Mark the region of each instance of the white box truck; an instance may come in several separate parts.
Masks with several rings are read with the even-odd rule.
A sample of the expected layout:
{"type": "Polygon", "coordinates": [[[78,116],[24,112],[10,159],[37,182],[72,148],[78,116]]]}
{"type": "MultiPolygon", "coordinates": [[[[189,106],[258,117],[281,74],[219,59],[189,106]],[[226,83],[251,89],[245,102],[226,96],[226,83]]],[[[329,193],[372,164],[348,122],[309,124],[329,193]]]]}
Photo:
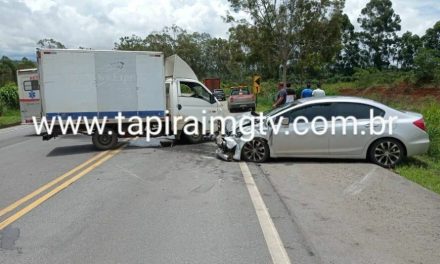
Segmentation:
{"type": "Polygon", "coordinates": [[[19,99],[21,118],[22,124],[32,124],[33,119],[31,118],[35,117],[38,122],[41,117],[41,108],[40,93],[38,77],[38,73],[37,69],[24,69],[17,71],[17,78],[19,99]]]}
{"type": "MultiPolygon", "coordinates": [[[[210,116],[222,115],[222,107],[209,90],[199,81],[191,68],[177,54],[165,59],[163,53],[159,52],[87,50],[55,49],[41,49],[37,53],[42,109],[42,115],[50,122],[55,122],[53,130],[42,137],[46,140],[61,134],[60,120],[66,120],[70,118],[77,120],[79,116],[89,119],[97,118],[101,121],[107,120],[105,127],[105,133],[92,132],[92,142],[98,148],[103,150],[112,148],[116,145],[118,138],[135,136],[127,129],[133,121],[128,120],[132,117],[146,118],[151,116],[160,117],[161,122],[170,122],[171,131],[161,131],[160,135],[174,134],[178,139],[182,136],[192,143],[200,142],[203,137],[202,132],[192,136],[183,134],[184,127],[193,121],[183,122],[189,116],[195,117],[200,124],[199,128],[203,126],[210,128],[210,116]],[[125,117],[121,131],[116,121],[119,113],[125,117]],[[176,122],[174,117],[179,117],[176,122]]],[[[80,123],[79,133],[87,133],[85,124],[80,123]]]]}

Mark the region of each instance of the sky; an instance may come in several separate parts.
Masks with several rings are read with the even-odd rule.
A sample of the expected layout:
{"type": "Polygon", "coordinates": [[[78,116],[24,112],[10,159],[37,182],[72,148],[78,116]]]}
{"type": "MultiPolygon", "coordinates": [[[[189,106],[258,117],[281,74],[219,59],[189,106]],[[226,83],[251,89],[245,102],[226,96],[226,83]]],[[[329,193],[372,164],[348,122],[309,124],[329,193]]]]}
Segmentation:
{"type": "MultiPolygon", "coordinates": [[[[208,33],[212,36],[226,38],[229,26],[222,19],[229,8],[228,0],[72,0],[0,0],[0,56],[5,55],[11,58],[20,59],[25,56],[29,58],[35,58],[36,41],[45,38],[53,38],[59,41],[69,48],[83,47],[97,49],[112,49],[120,37],[135,34],[143,37],[154,31],[160,31],[163,27],[175,24],[191,32],[195,31],[208,33]]],[[[440,18],[440,0],[392,0],[395,11],[402,17],[402,33],[408,31],[423,35],[427,28],[432,27],[440,18]]],[[[346,0],[345,11],[349,16],[353,24],[357,24],[356,20],[368,0],[346,0]]]]}

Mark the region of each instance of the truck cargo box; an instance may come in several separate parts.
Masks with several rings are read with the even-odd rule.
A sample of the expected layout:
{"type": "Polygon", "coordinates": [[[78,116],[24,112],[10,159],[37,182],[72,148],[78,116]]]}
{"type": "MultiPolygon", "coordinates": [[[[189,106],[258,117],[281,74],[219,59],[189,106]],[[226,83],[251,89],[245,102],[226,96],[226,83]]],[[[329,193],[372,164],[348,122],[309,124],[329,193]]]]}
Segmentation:
{"type": "Polygon", "coordinates": [[[109,119],[113,119],[119,111],[127,118],[134,116],[144,117],[149,116],[157,116],[161,117],[165,116],[166,104],[164,82],[164,54],[159,52],[76,50],[48,49],[38,51],[38,57],[43,115],[50,119],[54,116],[60,116],[64,119],[71,117],[75,119],[79,116],[85,116],[89,118],[97,117],[101,119],[105,116],[109,119]]]}

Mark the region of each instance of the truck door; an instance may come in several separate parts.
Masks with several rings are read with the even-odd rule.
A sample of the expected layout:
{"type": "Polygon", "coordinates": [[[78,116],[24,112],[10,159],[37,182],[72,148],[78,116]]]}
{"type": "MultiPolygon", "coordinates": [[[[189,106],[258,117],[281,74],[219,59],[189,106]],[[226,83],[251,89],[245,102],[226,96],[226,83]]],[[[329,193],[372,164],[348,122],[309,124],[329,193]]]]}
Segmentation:
{"type": "Polygon", "coordinates": [[[219,111],[219,104],[217,100],[211,101],[212,94],[208,89],[201,84],[195,81],[180,80],[177,84],[178,86],[178,108],[179,114],[185,118],[191,116],[197,118],[200,124],[204,125],[208,132],[210,127],[210,117],[212,117],[220,114],[219,111]]]}
{"type": "Polygon", "coordinates": [[[18,75],[19,97],[21,117],[22,119],[22,123],[27,123],[29,124],[33,122],[32,117],[36,117],[37,121],[41,119],[41,108],[40,93],[38,77],[37,73],[32,74],[30,73],[20,73],[19,71],[18,75]]]}

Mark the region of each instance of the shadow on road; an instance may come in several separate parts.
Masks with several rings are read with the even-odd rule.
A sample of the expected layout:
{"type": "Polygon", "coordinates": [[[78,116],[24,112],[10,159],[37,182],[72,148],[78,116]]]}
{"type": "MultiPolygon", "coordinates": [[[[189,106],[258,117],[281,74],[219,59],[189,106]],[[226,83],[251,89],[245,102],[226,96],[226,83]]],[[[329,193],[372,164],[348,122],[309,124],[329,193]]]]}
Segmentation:
{"type": "Polygon", "coordinates": [[[276,159],[271,159],[267,162],[265,163],[270,164],[285,164],[289,163],[306,164],[336,164],[334,163],[350,164],[363,163],[361,164],[370,163],[366,160],[360,160],[340,159],[334,159],[314,158],[278,158],[276,159]]]}
{"type": "Polygon", "coordinates": [[[98,152],[100,151],[96,150],[92,144],[84,144],[82,145],[75,145],[69,146],[57,147],[51,151],[51,152],[46,155],[47,157],[62,156],[73,155],[89,153],[98,152]]]}

